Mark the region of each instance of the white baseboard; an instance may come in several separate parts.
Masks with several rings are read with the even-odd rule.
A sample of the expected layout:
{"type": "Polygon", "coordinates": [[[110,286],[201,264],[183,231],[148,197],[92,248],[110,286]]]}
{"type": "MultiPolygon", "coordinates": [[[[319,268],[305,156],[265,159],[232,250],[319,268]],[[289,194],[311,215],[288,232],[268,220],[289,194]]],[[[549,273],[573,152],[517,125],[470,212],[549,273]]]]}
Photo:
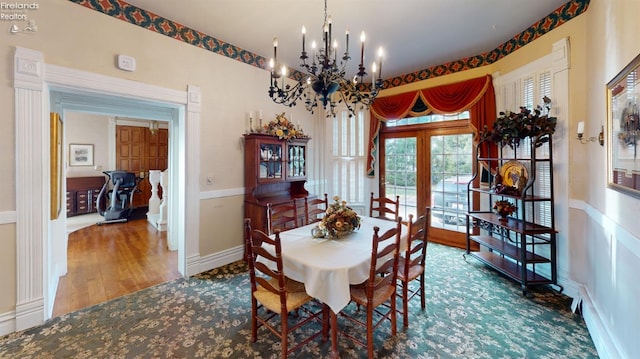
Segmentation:
{"type": "Polygon", "coordinates": [[[23,303],[16,305],[15,316],[15,330],[19,331],[37,326],[43,324],[45,315],[44,314],[44,298],[41,297],[35,300],[29,302],[23,303]]]}
{"type": "Polygon", "coordinates": [[[563,290],[561,293],[571,298],[578,298],[581,296],[580,292],[581,284],[574,281],[569,278],[568,277],[567,273],[558,269],[558,284],[561,285],[563,290]]]}
{"type": "Polygon", "coordinates": [[[186,277],[187,277],[200,273],[200,258],[199,253],[198,255],[188,256],[187,255],[186,262],[187,262],[186,269],[186,277]]]}
{"type": "Polygon", "coordinates": [[[214,253],[204,257],[200,258],[199,273],[223,266],[239,260],[243,259],[244,255],[244,246],[240,245],[220,252],[214,253]]]}
{"type": "Polygon", "coordinates": [[[600,358],[605,359],[612,359],[621,358],[620,353],[614,343],[614,342],[603,321],[587,290],[582,285],[579,290],[580,299],[582,300],[582,314],[593,342],[600,358]]]}
{"type": "Polygon", "coordinates": [[[16,331],[15,318],[15,311],[11,311],[9,312],[0,314],[0,336],[3,336],[12,333],[16,331]]]}

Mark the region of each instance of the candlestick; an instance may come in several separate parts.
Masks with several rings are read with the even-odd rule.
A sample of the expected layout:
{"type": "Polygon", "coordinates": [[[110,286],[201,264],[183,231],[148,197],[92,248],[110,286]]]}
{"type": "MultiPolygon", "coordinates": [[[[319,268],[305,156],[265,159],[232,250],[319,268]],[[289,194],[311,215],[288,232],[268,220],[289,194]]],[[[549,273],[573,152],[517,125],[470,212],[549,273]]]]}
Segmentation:
{"type": "Polygon", "coordinates": [[[317,45],[315,41],[316,40],[313,40],[311,46],[312,44],[313,60],[312,62],[315,66],[316,54],[316,49],[317,45]]]}
{"type": "Polygon", "coordinates": [[[381,74],[382,67],[382,64],[383,50],[381,46],[378,51],[379,63],[379,72],[378,76],[381,80],[382,76],[382,72],[381,74]]]}
{"type": "Polygon", "coordinates": [[[331,43],[332,37],[332,20],[331,16],[328,16],[328,39],[329,43],[331,43]]]}
{"type": "Polygon", "coordinates": [[[348,27],[346,30],[346,46],[345,53],[348,54],[349,50],[349,32],[350,34],[348,27]]]}
{"type": "Polygon", "coordinates": [[[270,86],[273,87],[273,80],[275,72],[274,73],[274,69],[275,63],[274,65],[274,60],[272,57],[269,62],[270,70],[271,74],[270,79],[270,86]]]}
{"type": "Polygon", "coordinates": [[[325,62],[328,60],[329,52],[328,53],[329,49],[328,29],[328,25],[325,23],[323,30],[323,34],[324,48],[325,53],[324,54],[325,62]]]}
{"type": "Polygon", "coordinates": [[[372,74],[372,87],[375,87],[376,75],[377,66],[376,68],[376,64],[375,60],[372,64],[371,70],[372,74]]]}
{"type": "Polygon", "coordinates": [[[360,65],[363,65],[364,55],[364,48],[366,37],[364,30],[363,32],[362,30],[360,38],[361,42],[361,56],[360,65]]]}
{"type": "Polygon", "coordinates": [[[302,52],[305,52],[305,39],[306,31],[305,26],[302,26],[302,52]]]}
{"type": "Polygon", "coordinates": [[[273,41],[274,53],[274,57],[273,55],[274,61],[276,64],[277,62],[277,50],[278,42],[277,37],[274,37],[273,41]]]}
{"type": "Polygon", "coordinates": [[[578,127],[577,132],[579,136],[583,134],[584,132],[584,123],[585,122],[581,121],[578,123],[578,127]]]}

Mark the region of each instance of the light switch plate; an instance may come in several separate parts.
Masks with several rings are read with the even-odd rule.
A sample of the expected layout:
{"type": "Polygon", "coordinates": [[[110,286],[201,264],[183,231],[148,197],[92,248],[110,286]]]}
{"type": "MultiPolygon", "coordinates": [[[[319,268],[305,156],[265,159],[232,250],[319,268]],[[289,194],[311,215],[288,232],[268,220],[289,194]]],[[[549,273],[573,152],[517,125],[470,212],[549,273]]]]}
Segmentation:
{"type": "Polygon", "coordinates": [[[125,55],[118,55],[118,68],[122,70],[131,72],[135,71],[136,67],[136,63],[135,58],[125,55]]]}

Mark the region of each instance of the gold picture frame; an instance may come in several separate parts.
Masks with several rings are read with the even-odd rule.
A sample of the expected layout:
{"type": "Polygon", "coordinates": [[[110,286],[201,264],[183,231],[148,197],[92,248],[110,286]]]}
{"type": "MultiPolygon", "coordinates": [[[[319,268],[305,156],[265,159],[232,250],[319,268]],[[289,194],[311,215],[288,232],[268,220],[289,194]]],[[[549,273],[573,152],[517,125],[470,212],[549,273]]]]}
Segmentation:
{"type": "Polygon", "coordinates": [[[50,216],[52,220],[57,219],[61,211],[62,195],[62,174],[63,166],[62,143],[63,123],[59,114],[55,113],[50,113],[50,191],[51,195],[50,206],[50,216]]]}
{"type": "Polygon", "coordinates": [[[608,135],[607,152],[607,171],[608,175],[607,186],[612,189],[640,198],[640,80],[640,55],[638,55],[619,73],[607,84],[607,131],[608,135]]]}

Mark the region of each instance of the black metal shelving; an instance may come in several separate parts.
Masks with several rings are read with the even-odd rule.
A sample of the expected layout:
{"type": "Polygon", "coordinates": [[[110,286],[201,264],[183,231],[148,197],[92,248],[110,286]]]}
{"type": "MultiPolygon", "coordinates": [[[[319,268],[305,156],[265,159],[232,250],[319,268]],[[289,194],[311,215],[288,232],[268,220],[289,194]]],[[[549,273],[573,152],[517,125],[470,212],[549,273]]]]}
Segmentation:
{"type": "Polygon", "coordinates": [[[528,286],[552,284],[562,289],[557,283],[556,244],[557,232],[555,228],[554,211],[552,143],[550,134],[527,139],[517,148],[500,148],[498,156],[489,158],[481,153],[482,143],[477,146],[476,169],[481,170],[483,161],[489,167],[498,171],[508,161],[517,161],[529,172],[525,184],[515,193],[498,193],[495,185],[482,187],[475,186],[477,173],[468,186],[467,240],[465,257],[473,257],[516,281],[521,284],[523,292],[526,296],[528,286]],[[493,203],[497,200],[508,200],[514,203],[518,209],[514,214],[505,220],[492,212],[493,203]],[[480,251],[471,251],[474,242],[480,245],[480,251]]]}

